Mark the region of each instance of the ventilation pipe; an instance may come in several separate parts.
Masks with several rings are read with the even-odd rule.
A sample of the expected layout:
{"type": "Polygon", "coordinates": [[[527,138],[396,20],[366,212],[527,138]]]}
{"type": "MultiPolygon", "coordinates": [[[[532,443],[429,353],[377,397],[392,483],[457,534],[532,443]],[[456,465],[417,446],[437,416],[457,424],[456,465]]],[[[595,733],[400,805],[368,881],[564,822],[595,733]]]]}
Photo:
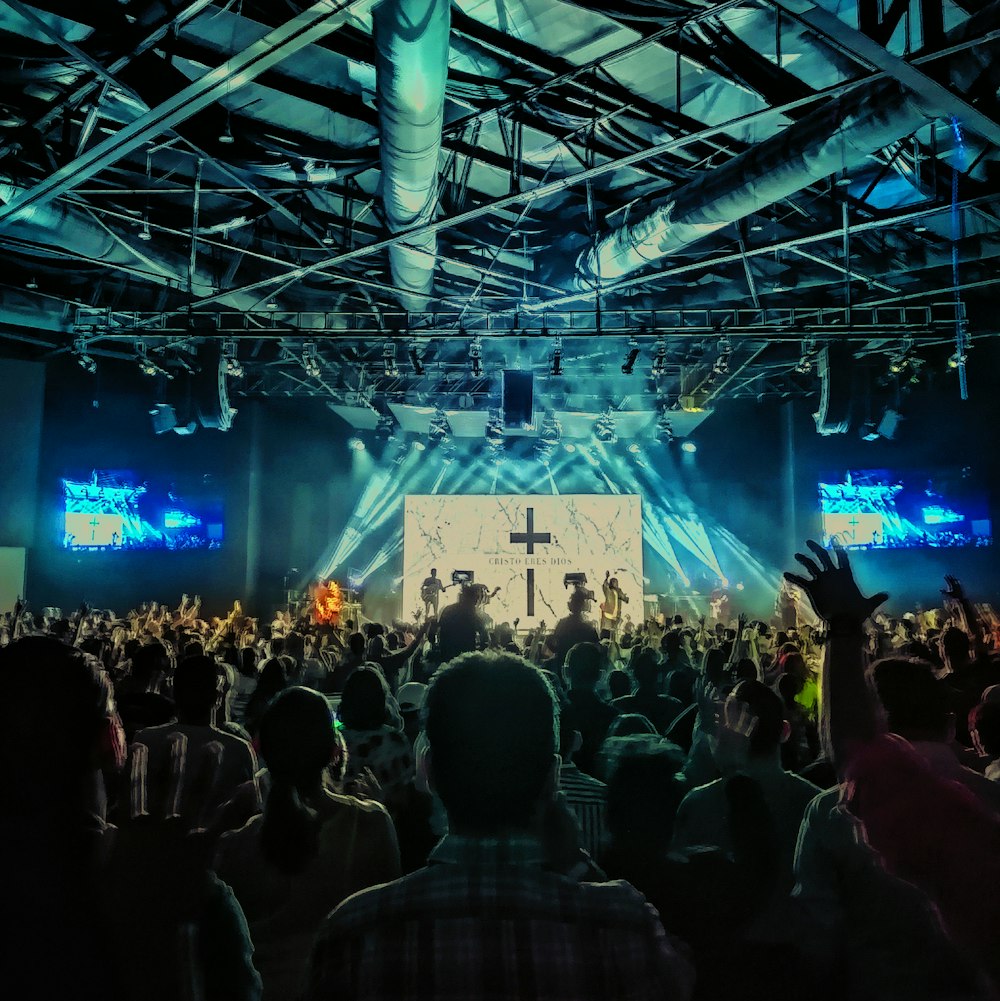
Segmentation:
{"type": "MultiPolygon", "coordinates": [[[[948,112],[891,80],[858,89],[835,101],[821,106],[780,133],[688,183],[657,204],[640,219],[627,223],[601,238],[577,257],[575,281],[580,289],[598,283],[612,283],[770,205],[788,197],[828,175],[861,167],[872,154],[948,112]]],[[[947,46],[965,36],[973,26],[968,22],[949,33],[947,46]]],[[[971,54],[965,51],[954,60],[956,70],[971,54]]]]}
{"type": "MultiPolygon", "coordinates": [[[[431,222],[437,199],[438,161],[441,142],[449,54],[450,0],[385,0],[374,12],[383,207],[391,234],[431,222]]],[[[435,266],[436,234],[424,232],[388,249],[394,285],[421,298],[431,295],[435,266]]]]}
{"type": "Polygon", "coordinates": [[[598,240],[594,246],[583,251],[577,261],[577,281],[580,287],[616,281],[798,191],[831,174],[858,168],[877,150],[909,134],[935,117],[912,93],[893,83],[854,93],[821,108],[775,136],[686,184],[637,222],[628,223],[598,240]]]}
{"type": "MultiPolygon", "coordinates": [[[[4,234],[18,240],[21,253],[30,256],[49,257],[51,247],[65,249],[69,255],[102,264],[141,270],[150,281],[185,289],[188,279],[188,255],[166,255],[157,250],[154,244],[143,243],[141,248],[85,211],[63,202],[55,201],[30,206],[12,219],[4,234]]],[[[193,295],[195,299],[216,294],[216,280],[202,271],[194,274],[193,295]]],[[[223,298],[219,304],[234,309],[252,309],[259,299],[251,294],[223,298]]],[[[25,189],[6,178],[0,178],[0,204],[5,204],[22,194],[25,189]]]]}

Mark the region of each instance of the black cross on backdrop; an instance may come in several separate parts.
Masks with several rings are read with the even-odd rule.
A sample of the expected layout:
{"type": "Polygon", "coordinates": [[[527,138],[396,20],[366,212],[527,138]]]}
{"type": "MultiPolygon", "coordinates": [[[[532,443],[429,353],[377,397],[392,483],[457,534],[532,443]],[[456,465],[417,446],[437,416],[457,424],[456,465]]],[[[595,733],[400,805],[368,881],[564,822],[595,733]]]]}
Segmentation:
{"type": "MultiPolygon", "coordinates": [[[[534,543],[551,543],[551,534],[547,532],[541,533],[534,533],[534,511],[532,507],[528,507],[526,511],[527,527],[525,532],[510,532],[510,540],[512,544],[526,543],[526,554],[534,554],[534,543]]],[[[526,572],[527,586],[527,617],[534,617],[535,579],[534,568],[528,568],[526,572]]]]}

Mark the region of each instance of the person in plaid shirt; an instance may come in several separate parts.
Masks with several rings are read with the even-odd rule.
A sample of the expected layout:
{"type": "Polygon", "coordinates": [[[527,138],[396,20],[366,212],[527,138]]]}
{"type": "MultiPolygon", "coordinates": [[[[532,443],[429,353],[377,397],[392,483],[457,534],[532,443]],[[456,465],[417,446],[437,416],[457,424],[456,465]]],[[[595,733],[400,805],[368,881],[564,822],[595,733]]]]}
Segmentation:
{"type": "Polygon", "coordinates": [[[528,1001],[608,1001],[671,1001],[690,998],[693,985],[692,969],[665,933],[655,910],[626,882],[582,883],[546,869],[540,832],[545,811],[558,791],[558,709],[552,689],[539,670],[515,654],[471,653],[457,658],[439,673],[429,689],[426,706],[429,777],[448,814],[449,832],[432,852],[427,866],[401,879],[357,893],[338,906],[324,922],[311,958],[306,998],[310,1001],[528,1001]]]}

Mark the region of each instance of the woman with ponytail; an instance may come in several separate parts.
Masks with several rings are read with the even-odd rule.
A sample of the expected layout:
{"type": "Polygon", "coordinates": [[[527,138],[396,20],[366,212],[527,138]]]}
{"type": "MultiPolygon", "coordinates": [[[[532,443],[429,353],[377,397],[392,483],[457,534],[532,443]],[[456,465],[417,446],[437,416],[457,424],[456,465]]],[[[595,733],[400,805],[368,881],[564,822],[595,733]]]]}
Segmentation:
{"type": "Polygon", "coordinates": [[[346,763],[346,750],[324,696],[307,688],[291,687],[274,698],[262,716],[259,731],[260,749],[268,767],[269,791],[263,812],[238,830],[221,836],[216,857],[216,873],[232,887],[246,914],[255,948],[255,964],[263,977],[264,1001],[295,1001],[303,992],[302,976],[314,937],[324,916],[342,900],[360,889],[396,878],[400,873],[397,840],[392,822],[382,805],[331,792],[330,783],[341,781],[346,763]]]}

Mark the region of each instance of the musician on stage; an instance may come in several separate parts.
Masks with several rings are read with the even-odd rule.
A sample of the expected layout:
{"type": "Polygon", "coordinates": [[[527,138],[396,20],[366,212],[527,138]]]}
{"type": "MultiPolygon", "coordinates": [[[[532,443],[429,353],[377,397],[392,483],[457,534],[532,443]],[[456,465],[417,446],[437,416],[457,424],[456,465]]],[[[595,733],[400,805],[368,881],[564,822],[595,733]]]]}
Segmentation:
{"type": "Polygon", "coordinates": [[[617,578],[610,577],[610,571],[606,571],[605,579],[603,583],[604,600],[600,606],[601,615],[600,624],[602,637],[606,629],[610,639],[617,642],[619,629],[622,617],[622,604],[630,602],[628,598],[621,590],[617,578]]]}
{"type": "Polygon", "coordinates": [[[421,598],[424,603],[424,617],[426,618],[432,615],[437,616],[441,592],[446,588],[437,574],[437,568],[431,568],[429,577],[426,577],[420,588],[421,598]]]}

